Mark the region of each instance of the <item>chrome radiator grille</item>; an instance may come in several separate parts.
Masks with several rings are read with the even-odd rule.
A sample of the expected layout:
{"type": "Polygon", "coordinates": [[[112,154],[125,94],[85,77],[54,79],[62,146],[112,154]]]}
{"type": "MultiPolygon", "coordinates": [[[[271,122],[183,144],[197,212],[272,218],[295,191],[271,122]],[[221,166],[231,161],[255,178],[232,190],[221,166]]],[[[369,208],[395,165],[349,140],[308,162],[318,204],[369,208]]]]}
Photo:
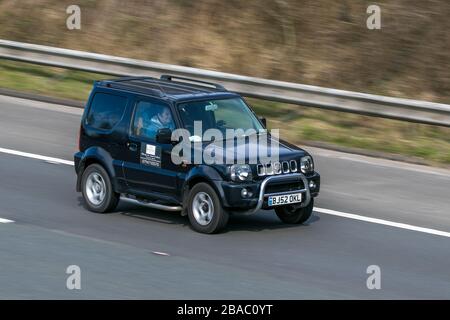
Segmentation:
{"type": "Polygon", "coordinates": [[[257,167],[257,175],[259,176],[276,175],[284,173],[294,173],[298,171],[298,164],[296,160],[289,160],[291,161],[286,161],[278,162],[278,161],[265,164],[258,164],[257,167]]]}

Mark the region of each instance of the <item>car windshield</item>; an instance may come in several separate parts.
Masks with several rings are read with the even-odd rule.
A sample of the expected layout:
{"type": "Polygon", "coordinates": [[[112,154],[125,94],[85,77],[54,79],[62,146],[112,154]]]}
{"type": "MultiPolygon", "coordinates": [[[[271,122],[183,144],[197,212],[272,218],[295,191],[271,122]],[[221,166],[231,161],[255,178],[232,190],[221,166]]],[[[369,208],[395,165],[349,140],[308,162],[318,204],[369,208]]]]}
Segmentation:
{"type": "Polygon", "coordinates": [[[241,98],[222,99],[201,101],[196,101],[179,104],[178,107],[181,119],[184,125],[185,129],[189,130],[191,137],[199,133],[194,131],[194,122],[200,121],[202,128],[202,134],[209,129],[219,129],[225,137],[227,129],[236,130],[241,129],[246,132],[250,129],[259,134],[260,130],[265,130],[252,111],[248,107],[241,98]]]}

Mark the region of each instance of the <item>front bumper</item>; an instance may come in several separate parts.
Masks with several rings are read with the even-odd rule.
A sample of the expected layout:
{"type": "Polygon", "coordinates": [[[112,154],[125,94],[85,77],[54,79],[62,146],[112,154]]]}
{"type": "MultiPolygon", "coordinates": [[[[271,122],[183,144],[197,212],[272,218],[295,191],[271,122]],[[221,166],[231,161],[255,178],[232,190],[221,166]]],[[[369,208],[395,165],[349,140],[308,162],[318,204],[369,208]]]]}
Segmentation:
{"type": "Polygon", "coordinates": [[[224,207],[247,214],[251,214],[256,212],[261,209],[272,209],[267,206],[267,197],[272,196],[293,193],[302,193],[305,200],[300,203],[301,208],[307,206],[310,202],[312,198],[318,195],[320,188],[320,176],[316,171],[312,174],[307,176],[301,173],[293,173],[289,174],[268,176],[263,180],[251,183],[236,183],[224,181],[217,182],[216,186],[221,194],[224,207]],[[275,186],[282,186],[298,182],[300,187],[282,191],[273,191],[275,186]],[[245,198],[240,194],[244,188],[253,195],[245,198]],[[314,181],[315,188],[310,190],[309,183],[310,181],[314,181]]]}

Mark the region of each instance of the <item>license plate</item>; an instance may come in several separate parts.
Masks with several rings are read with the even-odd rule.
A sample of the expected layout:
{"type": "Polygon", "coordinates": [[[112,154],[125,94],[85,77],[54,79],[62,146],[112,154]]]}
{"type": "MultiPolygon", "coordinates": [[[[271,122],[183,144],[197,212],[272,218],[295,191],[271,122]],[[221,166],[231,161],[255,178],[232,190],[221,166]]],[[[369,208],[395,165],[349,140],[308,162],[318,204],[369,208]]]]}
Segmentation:
{"type": "Polygon", "coordinates": [[[293,194],[275,196],[270,196],[268,199],[268,206],[272,206],[283,205],[287,204],[298,203],[302,201],[302,193],[297,193],[293,194]]]}

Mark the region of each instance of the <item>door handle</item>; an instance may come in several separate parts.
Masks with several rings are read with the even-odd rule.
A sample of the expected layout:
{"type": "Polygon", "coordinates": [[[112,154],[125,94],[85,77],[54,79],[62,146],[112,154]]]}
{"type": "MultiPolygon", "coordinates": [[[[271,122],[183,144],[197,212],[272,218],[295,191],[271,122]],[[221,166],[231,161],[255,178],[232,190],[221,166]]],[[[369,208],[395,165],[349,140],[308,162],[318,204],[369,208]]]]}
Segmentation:
{"type": "Polygon", "coordinates": [[[137,145],[136,143],[132,143],[128,142],[127,145],[128,149],[131,151],[137,151],[137,145]]]}

